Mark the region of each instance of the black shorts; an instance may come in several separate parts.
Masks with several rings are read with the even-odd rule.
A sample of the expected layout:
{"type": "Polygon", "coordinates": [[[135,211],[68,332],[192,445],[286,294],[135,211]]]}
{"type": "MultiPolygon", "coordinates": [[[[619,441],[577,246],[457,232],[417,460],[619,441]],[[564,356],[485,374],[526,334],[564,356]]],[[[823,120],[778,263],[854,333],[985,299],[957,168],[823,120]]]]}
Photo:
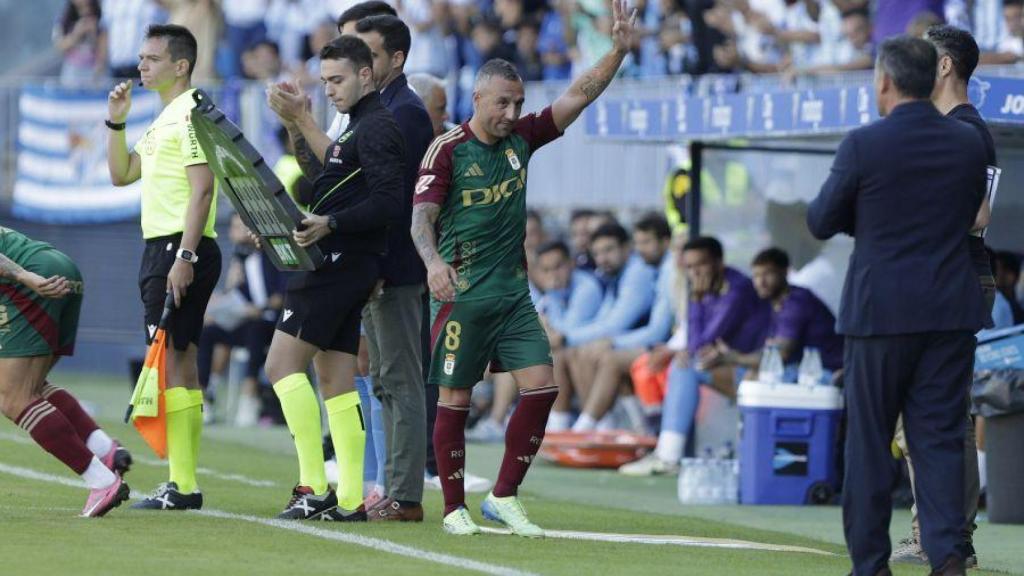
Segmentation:
{"type": "MultiPolygon", "coordinates": [[[[219,247],[212,238],[203,237],[197,247],[196,254],[200,260],[194,265],[194,277],[179,308],[174,311],[169,318],[167,328],[173,347],[181,351],[185,351],[190,343],[198,345],[202,331],[206,307],[218,282],[221,270],[221,255],[219,247]]],[[[139,282],[144,310],[146,343],[149,344],[162,313],[167,291],[167,277],[174,262],[182,234],[147,239],[140,269],[139,282]]]]}
{"type": "Polygon", "coordinates": [[[379,279],[379,256],[372,254],[350,253],[344,255],[330,267],[306,274],[290,283],[284,302],[284,307],[277,325],[277,329],[322,349],[357,355],[360,333],[361,312],[379,279]]]}

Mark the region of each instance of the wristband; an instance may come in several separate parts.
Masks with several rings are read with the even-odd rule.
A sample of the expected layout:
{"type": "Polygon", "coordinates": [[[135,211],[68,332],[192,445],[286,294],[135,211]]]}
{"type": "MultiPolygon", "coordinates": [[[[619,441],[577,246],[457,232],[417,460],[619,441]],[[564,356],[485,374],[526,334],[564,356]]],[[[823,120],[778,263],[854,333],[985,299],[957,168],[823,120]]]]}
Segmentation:
{"type": "Polygon", "coordinates": [[[122,122],[118,123],[112,122],[109,120],[105,120],[105,125],[110,129],[116,131],[122,131],[126,129],[126,122],[122,122]]]}

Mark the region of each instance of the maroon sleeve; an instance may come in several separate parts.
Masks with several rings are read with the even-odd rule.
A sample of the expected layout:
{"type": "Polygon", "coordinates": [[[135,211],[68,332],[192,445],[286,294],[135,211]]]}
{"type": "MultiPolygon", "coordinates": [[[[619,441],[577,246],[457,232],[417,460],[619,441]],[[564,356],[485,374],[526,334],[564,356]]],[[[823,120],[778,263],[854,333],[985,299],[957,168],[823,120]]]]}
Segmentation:
{"type": "Polygon", "coordinates": [[[421,163],[414,191],[413,204],[428,203],[443,205],[447,197],[452,178],[452,153],[454,145],[444,142],[438,138],[428,148],[421,163]]]}
{"type": "Polygon", "coordinates": [[[547,106],[539,113],[532,113],[520,118],[516,125],[515,131],[525,139],[530,147],[531,153],[561,136],[563,132],[558,129],[553,119],[551,106],[547,106]]]}

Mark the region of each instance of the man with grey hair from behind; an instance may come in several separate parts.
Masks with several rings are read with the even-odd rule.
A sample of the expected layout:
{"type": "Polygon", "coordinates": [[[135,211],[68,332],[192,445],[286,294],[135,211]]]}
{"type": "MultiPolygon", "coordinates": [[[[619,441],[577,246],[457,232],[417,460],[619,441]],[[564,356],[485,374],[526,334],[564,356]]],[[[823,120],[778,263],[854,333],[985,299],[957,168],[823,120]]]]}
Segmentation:
{"type": "Polygon", "coordinates": [[[431,120],[435,137],[439,136],[449,129],[455,127],[448,124],[449,115],[447,111],[447,96],[445,82],[438,77],[425,73],[415,73],[408,77],[409,84],[422,99],[431,120]]]}

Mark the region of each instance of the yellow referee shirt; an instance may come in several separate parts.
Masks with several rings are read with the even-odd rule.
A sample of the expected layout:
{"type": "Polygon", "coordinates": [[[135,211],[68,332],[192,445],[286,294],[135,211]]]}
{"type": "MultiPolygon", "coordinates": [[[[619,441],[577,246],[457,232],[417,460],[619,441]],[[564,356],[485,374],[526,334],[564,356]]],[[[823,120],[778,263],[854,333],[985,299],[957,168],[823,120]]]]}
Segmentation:
{"type": "MultiPolygon", "coordinates": [[[[177,97],[165,108],[135,145],[134,150],[141,158],[142,203],[141,210],[141,222],[144,239],[149,239],[184,232],[187,211],[192,192],[185,169],[188,166],[208,163],[205,155],[197,140],[191,120],[191,111],[194,106],[193,88],[177,97]]],[[[212,238],[217,237],[214,229],[217,202],[216,189],[203,235],[212,238]]]]}

